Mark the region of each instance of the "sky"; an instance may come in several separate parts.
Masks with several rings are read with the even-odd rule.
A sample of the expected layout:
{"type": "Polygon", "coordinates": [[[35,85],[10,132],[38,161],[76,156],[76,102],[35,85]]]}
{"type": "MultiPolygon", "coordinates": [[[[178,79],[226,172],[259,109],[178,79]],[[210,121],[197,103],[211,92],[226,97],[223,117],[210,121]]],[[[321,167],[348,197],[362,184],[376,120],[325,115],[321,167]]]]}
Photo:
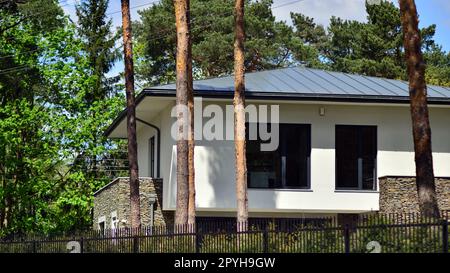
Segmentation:
{"type": "MultiPolygon", "coordinates": [[[[366,21],[365,0],[273,0],[272,10],[277,19],[290,23],[290,12],[299,12],[315,19],[316,22],[326,27],[329,23],[329,19],[332,15],[345,19],[362,21],[366,21]]],[[[450,11],[450,0],[416,0],[417,9],[420,17],[420,26],[428,26],[432,24],[437,24],[435,39],[437,43],[443,46],[444,50],[450,51],[450,11]]],[[[130,0],[131,14],[132,20],[139,20],[138,11],[149,7],[159,0],[130,0]]],[[[108,15],[112,20],[115,27],[121,26],[120,0],[110,0],[108,11],[108,15]]],[[[61,5],[65,12],[76,22],[75,5],[79,0],[61,0],[61,5]]],[[[116,75],[123,70],[123,63],[118,62],[109,74],[116,75]]]]}

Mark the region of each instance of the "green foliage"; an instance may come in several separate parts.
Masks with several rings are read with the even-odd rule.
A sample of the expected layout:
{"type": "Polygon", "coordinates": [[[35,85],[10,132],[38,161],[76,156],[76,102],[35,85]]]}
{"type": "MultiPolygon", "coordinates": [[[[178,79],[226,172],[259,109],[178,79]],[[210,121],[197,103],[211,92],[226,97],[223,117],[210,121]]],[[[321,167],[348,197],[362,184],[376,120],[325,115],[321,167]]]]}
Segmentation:
{"type": "MultiPolygon", "coordinates": [[[[382,1],[381,4],[373,5],[366,3],[367,23],[332,17],[328,29],[315,23],[314,19],[299,13],[291,13],[292,27],[285,22],[276,21],[271,9],[272,0],[246,2],[245,24],[246,28],[246,59],[245,64],[247,72],[298,65],[366,75],[399,79],[407,79],[404,61],[403,38],[399,9],[389,1],[382,1]]],[[[224,75],[233,73],[233,43],[234,39],[233,18],[233,1],[212,0],[192,0],[191,5],[191,24],[194,78],[198,79],[224,75]]],[[[135,55],[138,79],[149,84],[159,84],[175,81],[175,72],[176,38],[173,5],[172,1],[164,0],[140,12],[140,21],[134,23],[136,39],[135,55]]],[[[439,51],[433,39],[436,26],[432,25],[421,29],[424,53],[434,55],[434,61],[439,51]]],[[[447,65],[433,65],[431,61],[427,79],[432,83],[445,84],[448,80],[447,65]]],[[[442,57],[440,63],[445,62],[442,57]]]]}
{"type": "Polygon", "coordinates": [[[88,70],[94,82],[90,85],[91,91],[85,94],[85,98],[87,103],[103,99],[109,95],[115,90],[111,87],[118,81],[118,78],[108,79],[106,76],[113,66],[115,61],[119,58],[119,51],[115,47],[115,43],[120,36],[112,33],[112,19],[107,19],[106,12],[108,6],[109,0],[83,0],[76,7],[76,12],[78,19],[78,35],[82,41],[83,48],[82,52],[86,56],[88,64],[88,70]]]}
{"type": "Polygon", "coordinates": [[[0,198],[1,202],[0,207],[0,218],[8,230],[15,232],[23,230],[43,229],[48,224],[41,221],[48,200],[55,199],[51,174],[58,165],[58,147],[51,137],[53,129],[45,125],[50,124],[51,116],[39,106],[34,106],[25,100],[18,100],[0,108],[0,177],[1,185],[0,198]]]}
{"type": "MultiPolygon", "coordinates": [[[[185,234],[161,233],[149,234],[149,229],[144,229],[136,233],[132,233],[128,230],[105,231],[102,235],[99,231],[80,232],[75,234],[57,234],[49,236],[44,236],[33,234],[23,237],[9,238],[9,241],[0,241],[0,252],[31,252],[34,248],[36,252],[44,253],[53,252],[67,252],[66,245],[69,241],[84,239],[84,253],[127,253],[134,252],[137,245],[139,253],[193,253],[197,250],[201,253],[262,253],[266,251],[270,253],[345,253],[345,234],[344,227],[331,222],[321,224],[305,223],[290,227],[290,231],[276,229],[275,224],[271,224],[268,229],[262,230],[252,226],[246,233],[226,232],[200,233],[196,235],[192,233],[185,234]],[[31,241],[36,241],[35,245],[31,241]]],[[[443,240],[442,236],[443,222],[439,219],[423,219],[419,218],[412,220],[386,217],[382,215],[375,215],[359,221],[356,228],[350,225],[349,232],[350,253],[369,253],[373,251],[369,243],[374,242],[379,243],[381,253],[438,253],[443,251],[443,240]]]]}
{"type": "MultiPolygon", "coordinates": [[[[116,158],[125,158],[124,142],[108,140],[102,135],[105,129],[124,106],[124,97],[117,77],[110,78],[106,76],[119,56],[118,49],[114,47],[119,35],[111,31],[112,26],[105,13],[108,1],[84,0],[77,6],[78,28],[65,16],[57,0],[38,0],[18,1],[0,1],[0,234],[35,231],[48,232],[76,230],[91,226],[92,194],[116,175],[126,175],[126,162],[118,162],[116,158]]],[[[271,9],[272,0],[246,1],[246,70],[253,71],[296,65],[301,65],[367,75],[406,79],[399,10],[390,2],[384,1],[379,5],[366,5],[367,23],[332,18],[328,30],[316,24],[313,19],[298,13],[291,13],[292,27],[285,22],[276,21],[271,9]]],[[[233,0],[191,0],[191,21],[194,73],[196,79],[233,73],[233,0]]],[[[175,80],[176,31],[172,0],[163,0],[139,13],[142,21],[134,22],[136,70],[138,79],[152,85],[175,80]]],[[[342,236],[336,230],[324,233],[310,227],[307,237],[304,231],[281,234],[276,238],[269,236],[269,248],[274,251],[287,252],[329,252],[343,247],[342,236]]],[[[421,29],[425,60],[427,64],[426,79],[429,84],[450,85],[450,55],[434,42],[435,25],[421,29]]],[[[225,241],[233,251],[237,251],[238,237],[229,235],[204,235],[204,251],[214,251],[214,241],[225,241]]],[[[390,246],[387,230],[382,227],[360,235],[367,239],[375,238],[397,251],[394,245],[390,246]]],[[[426,230],[417,229],[413,235],[405,234],[402,240],[421,247],[429,242],[417,240],[426,230]]],[[[245,245],[245,241],[239,240],[244,251],[261,251],[261,245],[245,245]]],[[[187,247],[183,251],[193,246],[176,240],[174,244],[187,247]]],[[[261,235],[254,233],[250,237],[259,240],[261,235]]],[[[354,248],[364,251],[365,244],[354,248]]]]}
{"type": "MultiPolygon", "coordinates": [[[[111,92],[106,96],[92,100],[86,99],[98,93],[95,88],[100,74],[103,78],[108,69],[103,69],[101,73],[93,74],[92,54],[86,53],[86,41],[77,36],[76,28],[63,13],[57,1],[49,0],[42,1],[32,0],[9,7],[0,6],[1,17],[0,54],[0,216],[0,234],[17,233],[35,231],[50,232],[79,229],[91,226],[92,193],[111,180],[109,175],[117,175],[115,163],[109,162],[118,156],[124,156],[121,152],[122,143],[107,140],[102,134],[111,121],[124,106],[123,94],[111,92]]],[[[102,44],[101,54],[112,48],[105,48],[114,42],[102,44]]],[[[116,90],[113,84],[101,90],[116,90]]]]}
{"type": "Polygon", "coordinates": [[[384,1],[379,5],[371,5],[366,3],[366,10],[368,14],[366,23],[344,20],[333,17],[328,30],[330,38],[326,46],[325,55],[328,60],[333,70],[348,72],[367,75],[394,78],[401,78],[405,77],[405,68],[402,49],[403,46],[401,24],[399,10],[390,2],[384,1]]]}
{"type": "Polygon", "coordinates": [[[424,57],[427,64],[426,75],[426,80],[428,84],[432,84],[437,85],[446,86],[450,87],[450,53],[443,51],[441,46],[435,45],[431,46],[429,51],[425,52],[424,57]]]}
{"type": "MultiPolygon", "coordinates": [[[[294,64],[305,63],[309,65],[318,64],[318,52],[304,46],[303,42],[285,22],[276,21],[271,9],[272,0],[253,1],[247,0],[246,5],[245,25],[246,29],[246,60],[245,64],[247,72],[282,67],[294,64]]],[[[191,5],[191,23],[193,62],[194,78],[199,78],[220,76],[233,73],[233,57],[234,25],[233,12],[234,0],[192,0],[191,5]]],[[[139,12],[142,21],[133,23],[136,37],[136,44],[135,53],[138,78],[151,84],[172,82],[175,78],[176,35],[173,2],[169,0],[164,0],[149,8],[139,12]]]]}
{"type": "MultiPolygon", "coordinates": [[[[403,36],[399,10],[394,4],[389,1],[383,1],[379,4],[371,5],[366,2],[367,19],[367,23],[363,23],[356,21],[343,20],[332,16],[328,32],[329,38],[325,45],[319,48],[332,70],[357,74],[398,79],[407,79],[405,62],[404,61],[403,36]]],[[[421,29],[423,48],[425,52],[435,45],[433,38],[435,31],[435,24],[431,26],[421,29]]]]}

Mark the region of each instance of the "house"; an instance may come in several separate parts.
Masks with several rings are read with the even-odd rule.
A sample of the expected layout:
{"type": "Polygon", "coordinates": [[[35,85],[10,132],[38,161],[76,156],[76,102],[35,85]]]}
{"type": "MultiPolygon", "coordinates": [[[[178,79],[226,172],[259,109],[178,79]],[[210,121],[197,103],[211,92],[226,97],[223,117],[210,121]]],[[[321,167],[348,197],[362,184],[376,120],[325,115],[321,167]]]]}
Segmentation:
{"type": "MultiPolygon", "coordinates": [[[[94,229],[103,231],[126,227],[130,227],[131,223],[130,195],[129,178],[119,177],[111,182],[94,193],[94,229]]],[[[142,226],[153,226],[170,225],[174,219],[174,211],[162,211],[162,179],[140,178],[140,192],[141,222],[142,226]]]]}
{"type": "MultiPolygon", "coordinates": [[[[301,67],[293,67],[246,74],[246,102],[251,112],[256,110],[256,116],[250,113],[247,128],[254,128],[246,136],[252,138],[247,143],[248,199],[250,217],[302,217],[333,216],[339,214],[354,214],[382,210],[386,212],[417,211],[417,201],[405,189],[414,189],[415,164],[409,103],[408,83],[403,81],[332,72],[301,67]],[[268,144],[268,140],[257,133],[268,132],[276,127],[278,140],[274,141],[276,148],[262,151],[263,145],[268,144]],[[406,202],[411,205],[405,209],[401,204],[406,202]]],[[[195,167],[197,215],[201,217],[231,217],[235,215],[236,205],[234,175],[234,142],[228,138],[233,135],[233,115],[225,110],[231,109],[234,89],[234,76],[194,81],[196,109],[195,122],[196,126],[195,167]],[[218,121],[223,124],[223,128],[216,128],[218,121]],[[201,135],[209,130],[209,136],[201,135]]],[[[175,105],[176,84],[169,84],[146,89],[140,93],[136,100],[138,151],[140,176],[144,178],[162,180],[162,211],[173,212],[176,204],[176,141],[171,130],[176,120],[172,112],[175,105]]],[[[428,85],[429,107],[433,138],[434,171],[438,181],[439,200],[441,209],[450,209],[450,88],[428,85]]],[[[110,138],[126,138],[126,113],[122,111],[105,133],[110,138]]]]}

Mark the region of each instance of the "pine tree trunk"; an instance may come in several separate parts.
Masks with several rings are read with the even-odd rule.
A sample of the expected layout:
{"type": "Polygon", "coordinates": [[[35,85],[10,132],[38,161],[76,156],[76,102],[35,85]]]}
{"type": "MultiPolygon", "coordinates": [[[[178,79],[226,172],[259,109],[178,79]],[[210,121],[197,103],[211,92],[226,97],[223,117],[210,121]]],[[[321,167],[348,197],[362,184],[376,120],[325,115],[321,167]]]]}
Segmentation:
{"type": "Polygon", "coordinates": [[[244,52],[244,41],[245,37],[244,26],[244,0],[235,0],[235,31],[234,54],[235,91],[234,96],[234,122],[235,152],[236,186],[238,231],[247,231],[248,211],[247,184],[246,152],[245,131],[245,72],[244,61],[245,57],[244,52]]]}
{"type": "Polygon", "coordinates": [[[188,224],[192,225],[195,224],[196,215],[195,194],[195,179],[194,156],[195,143],[194,134],[194,100],[192,86],[192,67],[191,65],[190,74],[190,84],[188,100],[189,116],[190,117],[189,124],[190,128],[189,129],[188,154],[188,160],[189,182],[188,180],[189,188],[189,195],[188,216],[188,224]]]}
{"type": "Polygon", "coordinates": [[[189,174],[188,181],[189,188],[188,215],[188,225],[195,225],[196,214],[195,195],[196,197],[195,186],[195,180],[194,157],[195,142],[194,137],[194,106],[193,96],[189,94],[189,102],[188,102],[190,121],[190,125],[188,147],[188,170],[189,174]]]}
{"type": "MultiPolygon", "coordinates": [[[[195,143],[194,134],[194,101],[193,86],[192,63],[192,41],[189,35],[188,48],[188,95],[189,123],[189,129],[188,154],[189,184],[189,190],[188,213],[188,224],[192,226],[195,225],[196,214],[195,195],[195,179],[194,156],[195,143]]],[[[187,8],[188,6],[187,16],[188,32],[191,33],[190,18],[190,2],[191,1],[187,0],[187,8]]]]}
{"type": "Polygon", "coordinates": [[[177,195],[175,219],[175,225],[184,225],[188,223],[189,189],[189,155],[188,138],[189,116],[188,110],[189,84],[189,45],[190,35],[188,25],[188,14],[189,4],[187,0],[174,0],[177,37],[176,73],[176,89],[177,117],[178,134],[177,145],[177,195]]]}
{"type": "Polygon", "coordinates": [[[124,58],[125,62],[125,81],[127,105],[127,126],[128,148],[129,171],[130,175],[130,194],[131,216],[131,227],[134,229],[140,228],[141,224],[140,215],[139,177],[137,151],[136,128],[136,110],[134,88],[134,74],[132,50],[132,42],[130,17],[129,0],[121,0],[121,4],[123,27],[124,58]]]}
{"type": "Polygon", "coordinates": [[[399,0],[404,39],[405,55],[409,80],[409,86],[411,113],[415,154],[416,172],[416,179],[420,209],[422,214],[426,216],[439,217],[439,210],[437,202],[434,177],[432,155],[431,132],[427,102],[427,89],[425,79],[425,64],[421,50],[421,38],[418,26],[418,16],[414,0],[399,0]]]}

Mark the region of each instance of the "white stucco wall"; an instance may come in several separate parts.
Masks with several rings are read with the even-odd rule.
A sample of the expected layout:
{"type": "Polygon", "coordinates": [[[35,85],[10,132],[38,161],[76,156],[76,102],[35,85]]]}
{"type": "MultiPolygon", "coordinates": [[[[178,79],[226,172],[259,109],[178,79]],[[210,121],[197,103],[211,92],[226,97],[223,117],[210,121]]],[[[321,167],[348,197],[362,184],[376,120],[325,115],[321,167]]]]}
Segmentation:
{"type": "MultiPolygon", "coordinates": [[[[250,212],[276,212],[321,213],[354,212],[377,210],[379,194],[375,192],[340,192],[335,190],[335,125],[378,125],[378,154],[377,177],[388,175],[415,175],[415,170],[410,117],[408,105],[350,105],[306,103],[284,103],[280,103],[280,123],[302,123],[311,124],[311,190],[290,190],[249,189],[248,196],[250,212]],[[325,116],[319,116],[319,107],[325,107],[325,116]]],[[[196,193],[198,211],[219,211],[226,212],[235,210],[236,203],[234,177],[234,143],[230,141],[214,141],[197,141],[195,151],[196,193]]],[[[164,180],[164,209],[174,209],[176,198],[176,149],[175,142],[169,134],[173,120],[170,116],[170,106],[153,121],[161,128],[161,175],[164,180]]],[[[435,176],[450,176],[450,114],[450,108],[440,108],[432,107],[430,111],[433,141],[435,176]]],[[[148,139],[155,131],[149,128],[138,130],[138,141],[140,172],[142,176],[148,176],[148,139]]],[[[224,107],[224,102],[213,102],[224,107]]],[[[208,104],[204,101],[204,107],[208,104]]]]}

